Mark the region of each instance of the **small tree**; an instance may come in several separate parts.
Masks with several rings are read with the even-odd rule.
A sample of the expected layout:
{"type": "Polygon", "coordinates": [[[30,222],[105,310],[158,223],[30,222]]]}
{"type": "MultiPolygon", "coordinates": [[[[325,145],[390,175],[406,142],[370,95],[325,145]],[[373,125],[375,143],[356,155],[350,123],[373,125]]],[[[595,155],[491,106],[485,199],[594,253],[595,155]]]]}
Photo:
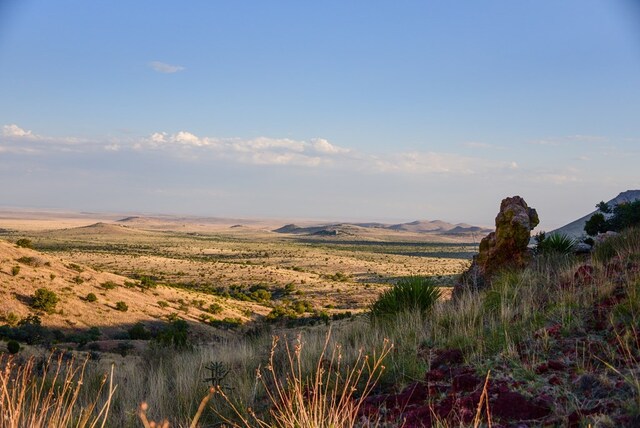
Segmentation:
{"type": "Polygon", "coordinates": [[[32,297],[33,299],[31,306],[35,309],[42,310],[48,313],[54,312],[59,299],[55,292],[46,288],[38,288],[32,297]]]}
{"type": "Polygon", "coordinates": [[[125,312],[128,311],[128,305],[123,301],[117,301],[116,304],[115,309],[119,311],[125,312]]]}
{"type": "Polygon", "coordinates": [[[88,293],[86,297],[86,301],[90,302],[94,302],[97,301],[97,296],[93,293],[88,293]]]}

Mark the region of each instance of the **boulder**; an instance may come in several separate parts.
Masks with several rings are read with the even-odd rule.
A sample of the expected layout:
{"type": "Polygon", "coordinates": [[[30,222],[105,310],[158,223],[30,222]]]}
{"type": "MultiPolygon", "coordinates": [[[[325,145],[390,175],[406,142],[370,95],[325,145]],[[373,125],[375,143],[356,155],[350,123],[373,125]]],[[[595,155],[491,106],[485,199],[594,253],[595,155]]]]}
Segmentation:
{"type": "Polygon", "coordinates": [[[502,200],[499,212],[495,220],[496,229],[481,240],[478,253],[474,258],[471,267],[462,276],[454,291],[454,296],[458,296],[466,289],[482,289],[488,284],[495,273],[506,268],[522,268],[528,263],[531,257],[531,251],[527,248],[531,238],[531,231],[539,224],[539,218],[535,209],[529,207],[521,196],[513,196],[502,200]]]}

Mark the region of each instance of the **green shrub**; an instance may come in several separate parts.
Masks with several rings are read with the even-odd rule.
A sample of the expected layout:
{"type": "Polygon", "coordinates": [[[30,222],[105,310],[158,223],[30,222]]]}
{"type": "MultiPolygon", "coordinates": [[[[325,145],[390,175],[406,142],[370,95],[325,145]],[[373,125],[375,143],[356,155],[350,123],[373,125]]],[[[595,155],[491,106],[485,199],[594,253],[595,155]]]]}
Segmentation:
{"type": "Polygon", "coordinates": [[[226,330],[230,329],[234,329],[242,325],[242,320],[237,317],[226,317],[222,320],[218,320],[210,318],[208,322],[211,326],[224,329],[226,330]]]}
{"type": "Polygon", "coordinates": [[[145,326],[142,322],[138,322],[128,330],[129,335],[130,339],[135,340],[149,340],[152,336],[151,332],[147,330],[145,326]]]}
{"type": "Polygon", "coordinates": [[[589,220],[585,223],[584,230],[589,236],[594,236],[598,234],[606,231],[608,226],[604,214],[598,212],[593,214],[589,220]]]}
{"type": "Polygon", "coordinates": [[[111,281],[107,281],[103,283],[102,282],[101,287],[107,290],[115,289],[117,286],[117,284],[115,282],[111,281]]]}
{"type": "Polygon", "coordinates": [[[58,297],[54,291],[44,288],[38,288],[32,297],[32,302],[31,306],[35,309],[44,311],[48,313],[54,312],[56,306],[59,301],[58,297]]]}
{"type": "Polygon", "coordinates": [[[219,304],[215,303],[211,303],[206,310],[208,312],[212,314],[218,314],[222,312],[223,311],[223,307],[219,304]]]}
{"type": "Polygon", "coordinates": [[[84,271],[84,269],[83,267],[79,265],[74,263],[70,263],[67,267],[72,270],[76,271],[76,272],[80,273],[84,271]]]}
{"type": "Polygon", "coordinates": [[[96,302],[97,300],[97,296],[93,293],[89,293],[86,297],[86,301],[91,302],[96,302]]]}
{"type": "Polygon", "coordinates": [[[31,240],[26,238],[21,238],[16,241],[16,246],[24,248],[28,248],[31,249],[33,248],[33,244],[31,240]]]}
{"type": "Polygon", "coordinates": [[[396,285],[381,294],[377,300],[370,307],[370,316],[373,321],[380,321],[389,319],[394,317],[401,313],[414,310],[418,310],[424,314],[431,308],[441,295],[439,287],[429,278],[416,276],[401,279],[396,285]]]}
{"type": "Polygon", "coordinates": [[[123,301],[117,301],[116,304],[115,309],[119,311],[125,312],[128,311],[128,305],[123,301]]]}
{"type": "Polygon", "coordinates": [[[176,349],[185,349],[189,347],[188,335],[189,325],[184,319],[177,319],[170,322],[168,326],[157,335],[156,339],[159,344],[166,346],[171,346],[176,349]]]}
{"type": "Polygon", "coordinates": [[[12,276],[17,276],[19,273],[21,269],[21,267],[16,265],[12,267],[11,272],[12,276]]]}
{"type": "Polygon", "coordinates": [[[163,308],[167,308],[169,305],[169,303],[163,300],[159,300],[157,303],[159,307],[163,308]]]}
{"type": "Polygon", "coordinates": [[[19,352],[20,350],[20,344],[15,340],[9,340],[7,344],[7,350],[8,350],[10,354],[15,354],[19,352]]]}
{"type": "Polygon", "coordinates": [[[148,276],[143,276],[139,278],[140,282],[140,287],[146,289],[153,288],[157,287],[157,282],[152,278],[148,276]]]}
{"type": "Polygon", "coordinates": [[[573,252],[576,242],[566,234],[556,233],[546,236],[543,231],[536,236],[537,243],[536,252],[540,254],[570,254],[573,252]]]}

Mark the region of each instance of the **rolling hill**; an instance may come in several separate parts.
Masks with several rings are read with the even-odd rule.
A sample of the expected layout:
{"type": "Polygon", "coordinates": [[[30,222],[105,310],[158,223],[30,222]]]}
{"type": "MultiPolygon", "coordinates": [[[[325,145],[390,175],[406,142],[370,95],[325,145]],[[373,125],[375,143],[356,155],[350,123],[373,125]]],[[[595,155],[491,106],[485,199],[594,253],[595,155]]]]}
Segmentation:
{"type": "Polygon", "coordinates": [[[361,234],[365,234],[372,231],[379,231],[402,232],[439,236],[457,236],[461,237],[475,235],[473,234],[483,235],[491,232],[491,229],[468,225],[464,223],[454,224],[438,220],[429,221],[423,220],[397,224],[371,223],[344,223],[324,224],[308,226],[299,226],[295,224],[288,224],[272,231],[278,233],[300,235],[330,236],[343,235],[357,236],[361,234]]]}

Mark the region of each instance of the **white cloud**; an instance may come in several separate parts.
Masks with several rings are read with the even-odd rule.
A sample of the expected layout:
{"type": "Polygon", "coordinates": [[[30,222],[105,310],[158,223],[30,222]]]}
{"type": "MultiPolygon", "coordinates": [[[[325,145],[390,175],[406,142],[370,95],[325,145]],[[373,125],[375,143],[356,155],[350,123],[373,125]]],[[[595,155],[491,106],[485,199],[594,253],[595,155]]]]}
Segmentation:
{"type": "Polygon", "coordinates": [[[4,137],[15,138],[35,139],[37,137],[29,130],[25,130],[21,128],[15,124],[10,124],[8,125],[4,125],[2,134],[4,137]]]}
{"type": "Polygon", "coordinates": [[[311,143],[315,151],[326,154],[334,154],[347,153],[351,150],[344,148],[339,147],[330,143],[325,139],[317,138],[319,139],[312,139],[311,143]]]}
{"type": "Polygon", "coordinates": [[[171,74],[185,70],[185,67],[178,65],[174,65],[158,61],[153,61],[148,63],[149,67],[151,67],[154,71],[167,74],[171,74]]]}
{"type": "Polygon", "coordinates": [[[201,136],[183,129],[175,133],[155,132],[143,138],[129,137],[98,140],[79,139],[72,137],[55,137],[39,135],[13,124],[3,126],[2,133],[5,137],[0,151],[27,155],[70,152],[81,153],[120,152],[135,151],[142,154],[154,152],[186,162],[212,163],[219,162],[250,165],[297,166],[313,168],[327,168],[371,174],[430,175],[461,176],[486,175],[531,177],[535,180],[558,183],[569,182],[581,176],[581,171],[533,171],[525,164],[523,168],[513,160],[498,160],[477,156],[467,156],[453,152],[425,152],[421,151],[386,153],[377,153],[358,151],[334,144],[323,138],[304,140],[265,137],[247,138],[224,138],[201,136]]]}

